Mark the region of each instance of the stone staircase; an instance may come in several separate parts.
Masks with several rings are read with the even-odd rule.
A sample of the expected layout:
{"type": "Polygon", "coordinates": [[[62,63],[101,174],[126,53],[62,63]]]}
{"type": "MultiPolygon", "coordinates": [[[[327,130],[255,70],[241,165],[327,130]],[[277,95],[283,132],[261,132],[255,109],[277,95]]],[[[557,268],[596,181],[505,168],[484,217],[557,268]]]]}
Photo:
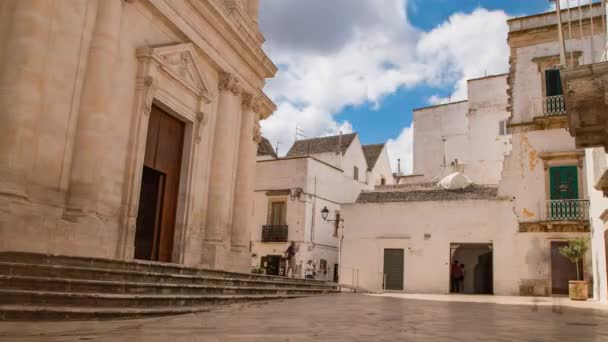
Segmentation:
{"type": "Polygon", "coordinates": [[[338,292],[335,287],[319,281],[217,271],[167,264],[138,261],[123,261],[16,252],[0,252],[0,320],[75,320],[125,318],[159,315],[175,315],[208,310],[213,305],[238,302],[296,298],[338,292]]]}

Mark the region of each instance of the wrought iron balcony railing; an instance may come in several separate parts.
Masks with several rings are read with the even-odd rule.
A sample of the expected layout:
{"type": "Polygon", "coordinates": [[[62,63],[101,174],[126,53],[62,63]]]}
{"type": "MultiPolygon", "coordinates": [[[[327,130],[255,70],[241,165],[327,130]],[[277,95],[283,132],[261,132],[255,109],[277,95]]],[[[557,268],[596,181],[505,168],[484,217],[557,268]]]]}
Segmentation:
{"type": "Polygon", "coordinates": [[[548,116],[566,114],[566,107],[563,95],[558,95],[554,96],[548,96],[544,98],[544,114],[548,116]]]}
{"type": "Polygon", "coordinates": [[[262,242],[288,242],[288,225],[264,225],[262,228],[262,242]]]}
{"type": "Polygon", "coordinates": [[[549,200],[547,203],[547,219],[553,221],[576,221],[589,220],[589,200],[549,200]]]}

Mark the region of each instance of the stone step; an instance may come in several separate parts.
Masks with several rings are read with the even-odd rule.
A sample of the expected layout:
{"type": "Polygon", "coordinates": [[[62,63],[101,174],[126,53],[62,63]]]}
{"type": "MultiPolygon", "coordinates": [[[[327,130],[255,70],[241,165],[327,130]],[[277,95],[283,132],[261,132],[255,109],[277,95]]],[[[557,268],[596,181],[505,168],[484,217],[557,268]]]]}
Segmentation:
{"type": "Polygon", "coordinates": [[[154,283],[159,284],[204,285],[229,286],[265,286],[299,288],[316,289],[320,290],[325,289],[332,289],[333,287],[324,283],[313,282],[309,284],[301,282],[289,282],[286,278],[256,279],[251,280],[209,276],[197,275],[189,275],[149,272],[126,270],[117,270],[56,265],[41,265],[6,262],[0,262],[0,275],[24,276],[31,277],[54,278],[83,279],[81,280],[98,280],[122,282],[154,283]]]}
{"type": "Polygon", "coordinates": [[[0,321],[56,321],[79,320],[99,320],[132,319],[144,317],[169,316],[190,314],[192,313],[211,311],[214,306],[171,307],[137,308],[112,307],[108,308],[92,307],[47,306],[0,305],[0,321]]]}
{"type": "Polygon", "coordinates": [[[30,291],[22,290],[2,290],[0,292],[0,305],[52,306],[63,307],[130,308],[178,307],[184,307],[203,306],[232,303],[236,302],[296,298],[304,297],[311,294],[282,294],[260,295],[175,295],[149,294],[140,295],[130,294],[75,293],[71,292],[30,291]]]}
{"type": "Polygon", "coordinates": [[[135,261],[126,261],[14,252],[0,252],[0,320],[34,320],[99,319],[125,318],[160,315],[173,315],[195,312],[208,309],[213,305],[240,302],[296,298],[337,292],[335,285],[319,281],[227,272],[169,264],[135,261]]]}
{"type": "Polygon", "coordinates": [[[175,264],[154,262],[134,260],[135,261],[126,261],[109,259],[91,258],[57,255],[21,252],[4,251],[0,253],[0,261],[7,262],[46,265],[57,265],[99,269],[124,270],[159,273],[221,277],[235,279],[261,280],[311,284],[313,283],[324,284],[322,281],[261,275],[245,273],[240,273],[228,272],[191,267],[175,264]]]}
{"type": "Polygon", "coordinates": [[[119,294],[152,294],[175,295],[208,295],[212,294],[239,295],[269,295],[273,294],[282,295],[292,294],[303,295],[315,295],[336,292],[332,289],[327,287],[312,288],[304,287],[287,287],[265,286],[230,286],[182,284],[153,283],[79,279],[0,275],[0,289],[57,292],[88,293],[119,294]]]}

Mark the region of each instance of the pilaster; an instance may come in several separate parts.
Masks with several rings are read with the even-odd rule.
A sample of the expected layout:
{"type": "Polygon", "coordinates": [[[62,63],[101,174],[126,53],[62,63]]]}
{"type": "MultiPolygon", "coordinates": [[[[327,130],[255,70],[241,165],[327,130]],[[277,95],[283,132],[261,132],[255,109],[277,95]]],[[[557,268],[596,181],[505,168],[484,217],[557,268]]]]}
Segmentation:
{"type": "Polygon", "coordinates": [[[0,195],[28,199],[27,189],[28,174],[32,168],[35,156],[36,136],[36,129],[42,106],[44,75],[48,45],[48,40],[52,16],[52,2],[36,0],[18,0],[16,4],[7,37],[8,41],[2,43],[7,52],[0,70],[0,106],[2,110],[0,117],[0,195]]]}
{"type": "Polygon", "coordinates": [[[113,78],[118,52],[123,0],[104,0],[98,2],[98,8],[91,45],[89,53],[76,133],[75,147],[70,182],[69,195],[65,218],[72,221],[77,220],[77,216],[88,213],[98,214],[100,210],[100,198],[104,188],[103,175],[105,158],[112,155],[112,130],[113,78]]]}
{"type": "Polygon", "coordinates": [[[203,265],[215,269],[226,269],[228,265],[228,259],[230,247],[230,230],[232,223],[233,199],[240,134],[241,116],[241,90],[238,79],[233,75],[222,72],[220,75],[218,103],[212,158],[208,198],[207,221],[203,246],[203,265]]]}
{"type": "Polygon", "coordinates": [[[233,222],[231,230],[231,263],[230,267],[232,271],[248,272],[250,267],[249,253],[248,249],[250,238],[249,233],[250,229],[249,225],[252,221],[252,212],[255,177],[255,167],[257,147],[260,140],[259,119],[259,112],[260,108],[258,98],[248,93],[243,95],[243,113],[240,131],[240,139],[237,170],[236,184],[234,194],[234,207],[233,222]]]}

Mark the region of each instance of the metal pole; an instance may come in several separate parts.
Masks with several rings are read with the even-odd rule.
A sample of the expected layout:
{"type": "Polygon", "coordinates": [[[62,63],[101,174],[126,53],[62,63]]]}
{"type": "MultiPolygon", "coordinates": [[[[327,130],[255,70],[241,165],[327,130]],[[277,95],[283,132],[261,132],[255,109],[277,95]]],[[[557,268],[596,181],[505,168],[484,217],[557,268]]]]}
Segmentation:
{"type": "MultiPolygon", "coordinates": [[[[569,2],[567,7],[568,19],[568,28],[570,44],[572,44],[572,27],[571,29],[572,22],[570,5],[569,2]]],[[[573,68],[574,66],[574,55],[573,50],[574,49],[570,48],[570,63],[572,63],[573,68]]]]}
{"type": "Polygon", "coordinates": [[[591,29],[590,43],[591,53],[591,62],[592,64],[595,60],[594,38],[594,26],[593,5],[593,1],[591,0],[589,2],[590,17],[591,29]]]}
{"type": "Polygon", "coordinates": [[[566,54],[565,43],[564,39],[562,22],[561,13],[561,8],[560,0],[555,0],[556,6],[556,10],[558,26],[558,37],[560,45],[560,65],[565,66],[566,66],[566,54]]]}
{"type": "Polygon", "coordinates": [[[579,19],[579,30],[580,34],[579,39],[581,45],[580,46],[580,51],[582,51],[584,50],[583,41],[584,34],[583,33],[583,25],[582,16],[583,18],[582,8],[580,0],[577,0],[578,5],[579,19]]]}
{"type": "Polygon", "coordinates": [[[608,28],[606,24],[608,20],[608,14],[606,11],[607,9],[606,4],[606,0],[602,0],[602,20],[604,39],[604,49],[601,61],[606,61],[607,56],[608,44],[608,28]]]}

